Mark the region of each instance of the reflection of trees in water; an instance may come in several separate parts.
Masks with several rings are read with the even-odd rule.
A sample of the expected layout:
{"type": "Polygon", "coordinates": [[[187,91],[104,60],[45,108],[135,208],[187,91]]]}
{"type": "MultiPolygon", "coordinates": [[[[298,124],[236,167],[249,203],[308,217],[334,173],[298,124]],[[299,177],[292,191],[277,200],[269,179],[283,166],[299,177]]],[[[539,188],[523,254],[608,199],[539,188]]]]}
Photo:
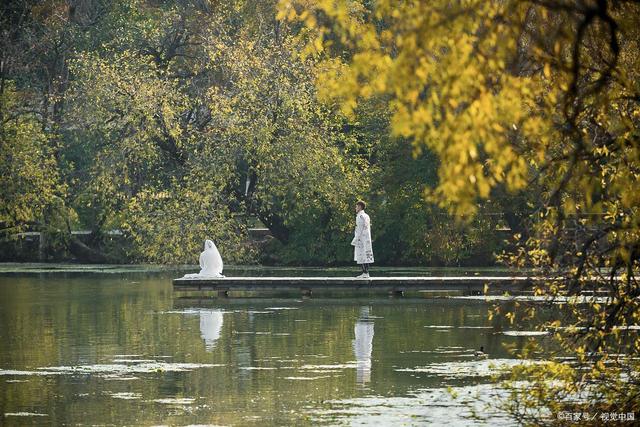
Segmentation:
{"type": "Polygon", "coordinates": [[[223,312],[220,310],[213,310],[209,311],[200,311],[200,329],[201,337],[205,342],[206,350],[212,350],[215,346],[217,341],[220,337],[220,333],[223,325],[223,312]]]}
{"type": "MultiPolygon", "coordinates": [[[[205,415],[177,412],[172,405],[158,405],[156,411],[143,411],[147,404],[132,400],[112,411],[109,401],[122,403],[102,393],[124,392],[121,381],[106,381],[98,375],[80,375],[85,381],[75,381],[76,377],[30,377],[26,383],[5,384],[9,380],[26,378],[0,375],[0,409],[17,412],[22,408],[40,408],[42,403],[51,401],[52,410],[48,412],[54,425],[63,415],[69,423],[79,423],[88,416],[99,424],[248,424],[246,416],[273,416],[277,424],[292,425],[309,423],[302,419],[309,401],[352,399],[358,388],[369,388],[376,394],[404,395],[425,385],[439,386],[440,377],[418,379],[390,368],[392,363],[411,368],[430,362],[448,361],[445,356],[430,360],[428,354],[409,352],[455,345],[477,348],[483,344],[496,357],[507,357],[500,344],[508,341],[522,346],[527,338],[487,334],[483,330],[455,328],[444,334],[425,329],[424,325],[485,325],[487,304],[466,300],[388,300],[316,301],[312,299],[295,306],[300,309],[265,312],[275,302],[198,300],[176,298],[166,287],[166,278],[134,279],[141,282],[133,286],[120,275],[74,277],[0,277],[0,369],[34,370],[38,367],[111,364],[116,355],[137,355],[170,363],[210,363],[224,366],[142,376],[127,382],[133,392],[142,394],[148,400],[171,397],[206,398],[212,412],[205,415]],[[282,368],[342,363],[357,359],[356,381],[344,382],[353,372],[352,368],[329,374],[282,368]],[[377,321],[376,354],[376,378],[371,378],[373,327],[377,321]],[[323,377],[312,381],[290,380],[289,376],[323,377]],[[274,370],[245,370],[240,367],[278,367],[274,370]],[[76,399],[80,393],[88,393],[96,399],[76,399]],[[280,395],[279,400],[264,397],[280,395]]],[[[512,327],[494,317],[497,327],[512,327]]]]}
{"type": "Polygon", "coordinates": [[[356,322],[355,327],[355,338],[353,341],[353,347],[354,353],[357,363],[357,367],[356,380],[358,384],[364,384],[369,382],[371,378],[371,364],[372,342],[374,334],[374,327],[373,320],[369,318],[370,307],[361,307],[360,316],[356,322]]]}

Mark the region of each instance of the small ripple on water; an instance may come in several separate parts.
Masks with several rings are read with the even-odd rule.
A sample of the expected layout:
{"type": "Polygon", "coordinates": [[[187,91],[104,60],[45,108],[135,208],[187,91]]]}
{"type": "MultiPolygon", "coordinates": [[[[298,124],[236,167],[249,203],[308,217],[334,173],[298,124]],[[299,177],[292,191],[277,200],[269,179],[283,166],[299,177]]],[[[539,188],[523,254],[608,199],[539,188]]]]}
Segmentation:
{"type": "Polygon", "coordinates": [[[16,412],[14,413],[5,413],[4,416],[7,417],[46,417],[50,415],[46,414],[29,412],[16,412]]]}
{"type": "Polygon", "coordinates": [[[238,369],[243,370],[276,370],[279,368],[273,367],[253,367],[249,366],[251,367],[241,367],[238,369]]]}
{"type": "Polygon", "coordinates": [[[549,335],[550,333],[546,331],[527,331],[511,330],[509,331],[503,331],[502,334],[509,336],[538,336],[549,335]]]}
{"type": "Polygon", "coordinates": [[[232,312],[235,313],[239,313],[258,314],[273,314],[276,312],[274,311],[269,311],[251,310],[236,310],[232,312]]]}
{"type": "Polygon", "coordinates": [[[159,399],[154,399],[153,402],[158,403],[172,405],[190,405],[194,403],[196,399],[192,398],[161,398],[159,399]]]}
{"type": "MultiPolygon", "coordinates": [[[[113,377],[120,377],[125,374],[140,373],[169,372],[184,372],[202,368],[224,367],[228,365],[222,364],[177,363],[154,362],[152,363],[147,362],[126,364],[103,364],[49,367],[38,368],[34,371],[8,370],[0,370],[0,376],[35,376],[89,374],[95,374],[110,379],[116,379],[113,377]]],[[[126,379],[136,379],[136,377],[130,377],[126,379]]]]}
{"type": "Polygon", "coordinates": [[[499,372],[508,370],[510,368],[521,365],[528,365],[540,363],[547,363],[544,361],[513,359],[485,359],[481,360],[459,361],[440,363],[433,363],[422,367],[408,368],[401,368],[393,369],[397,372],[424,373],[440,377],[444,379],[463,379],[475,377],[487,377],[499,372]]]}
{"type": "MultiPolygon", "coordinates": [[[[189,424],[184,427],[224,427],[224,426],[213,424],[189,424]]],[[[262,417],[256,417],[259,419],[262,417]]]]}
{"type": "Polygon", "coordinates": [[[329,369],[333,370],[340,369],[348,369],[357,368],[357,363],[355,362],[348,362],[350,363],[343,364],[339,364],[317,365],[305,365],[298,368],[303,370],[308,369],[318,370],[329,369]]]}
{"type": "Polygon", "coordinates": [[[225,314],[230,312],[222,310],[211,310],[195,308],[186,308],[188,309],[177,310],[173,310],[155,311],[150,313],[155,314],[175,314],[196,315],[207,314],[213,312],[225,314]]]}
{"type": "Polygon", "coordinates": [[[112,374],[103,374],[105,375],[101,375],[101,378],[108,380],[119,381],[131,381],[140,379],[139,377],[131,376],[126,376],[124,377],[116,374],[110,375],[112,374]]]}
{"type": "Polygon", "coordinates": [[[493,329],[493,326],[460,326],[457,328],[462,329],[493,329]]]}
{"type": "Polygon", "coordinates": [[[48,371],[67,373],[76,374],[74,373],[87,374],[95,373],[98,374],[104,373],[108,374],[125,373],[141,373],[164,372],[183,372],[201,368],[207,368],[227,366],[223,364],[178,363],[173,363],[157,362],[149,363],[145,362],[140,364],[103,364],[53,367],[42,368],[43,370],[48,371]]]}
{"type": "Polygon", "coordinates": [[[415,350],[403,352],[400,353],[418,353],[433,354],[450,355],[454,355],[462,353],[468,353],[476,351],[473,349],[448,350],[441,350],[435,349],[437,350],[415,350]]]}
{"type": "Polygon", "coordinates": [[[322,379],[327,378],[331,378],[334,376],[328,375],[323,375],[325,376],[307,377],[297,377],[295,376],[283,377],[283,379],[299,381],[308,381],[322,379]]]}
{"type": "Polygon", "coordinates": [[[445,330],[454,329],[493,329],[493,326],[468,326],[464,325],[460,326],[444,325],[425,325],[422,327],[426,328],[439,330],[437,329],[447,329],[445,330]]]}
{"type": "Polygon", "coordinates": [[[255,335],[262,335],[281,336],[289,336],[292,334],[290,333],[276,333],[269,331],[233,331],[234,334],[250,335],[254,334],[255,335]]]}
{"type": "Polygon", "coordinates": [[[466,357],[470,357],[474,356],[475,349],[467,349],[463,350],[416,350],[400,351],[399,354],[428,354],[434,356],[438,356],[451,358],[466,357]]]}
{"type": "Polygon", "coordinates": [[[108,395],[112,397],[117,399],[130,400],[137,400],[141,399],[142,395],[138,393],[128,392],[116,392],[114,393],[108,393],[108,395]]]}
{"type": "MultiPolygon", "coordinates": [[[[58,375],[63,374],[60,372],[51,372],[42,370],[40,371],[33,371],[11,370],[4,370],[0,369],[0,376],[41,376],[54,375],[58,375]]],[[[38,368],[41,369],[43,368],[38,368]]]]}

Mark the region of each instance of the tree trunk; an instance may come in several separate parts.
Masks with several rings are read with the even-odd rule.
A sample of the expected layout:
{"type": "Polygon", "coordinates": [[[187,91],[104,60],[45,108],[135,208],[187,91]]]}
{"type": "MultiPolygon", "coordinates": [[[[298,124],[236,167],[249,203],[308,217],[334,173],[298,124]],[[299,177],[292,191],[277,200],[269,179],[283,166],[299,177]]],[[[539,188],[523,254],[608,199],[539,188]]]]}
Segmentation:
{"type": "Polygon", "coordinates": [[[39,239],[38,254],[38,260],[41,262],[46,262],[47,260],[47,234],[44,230],[44,229],[40,231],[39,239]]]}

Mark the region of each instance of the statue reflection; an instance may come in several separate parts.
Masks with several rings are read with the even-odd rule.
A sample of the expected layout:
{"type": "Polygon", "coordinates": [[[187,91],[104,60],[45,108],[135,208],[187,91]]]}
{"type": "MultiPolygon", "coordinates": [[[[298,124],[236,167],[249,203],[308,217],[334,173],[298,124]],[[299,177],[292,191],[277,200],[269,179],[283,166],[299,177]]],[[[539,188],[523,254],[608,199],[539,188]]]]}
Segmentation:
{"type": "Polygon", "coordinates": [[[217,341],[220,337],[221,330],[223,325],[223,312],[219,310],[200,311],[200,326],[201,338],[204,340],[207,351],[214,350],[217,341]]]}
{"type": "Polygon", "coordinates": [[[371,381],[371,362],[372,344],[374,333],[374,325],[373,320],[369,316],[370,307],[361,307],[360,315],[355,325],[355,338],[353,341],[353,349],[357,364],[356,369],[356,380],[358,384],[363,385],[371,381]]]}

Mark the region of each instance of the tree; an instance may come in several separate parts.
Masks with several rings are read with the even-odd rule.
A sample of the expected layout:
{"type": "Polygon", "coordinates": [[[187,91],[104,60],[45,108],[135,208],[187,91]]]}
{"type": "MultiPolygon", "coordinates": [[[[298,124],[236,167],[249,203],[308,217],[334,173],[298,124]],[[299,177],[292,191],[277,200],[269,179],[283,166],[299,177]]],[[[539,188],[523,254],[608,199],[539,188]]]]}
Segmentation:
{"type": "Polygon", "coordinates": [[[59,144],[56,122],[60,112],[59,93],[64,84],[63,79],[57,78],[64,68],[60,66],[60,57],[64,55],[64,40],[67,35],[56,16],[61,4],[56,2],[46,5],[39,5],[34,2],[18,2],[10,1],[3,3],[0,13],[1,30],[0,35],[0,148],[2,179],[0,218],[4,238],[16,238],[17,233],[31,228],[41,232],[39,258],[46,259],[47,235],[66,230],[65,218],[72,214],[65,206],[66,189],[59,168],[59,144]]]}
{"type": "MultiPolygon", "coordinates": [[[[631,190],[638,187],[639,107],[638,5],[632,2],[574,2],[518,1],[412,2],[384,0],[372,4],[356,1],[284,1],[280,2],[279,19],[303,23],[311,34],[304,53],[325,58],[325,70],[318,83],[324,97],[338,100],[346,114],[353,112],[360,100],[379,95],[388,95],[393,134],[409,139],[417,155],[427,148],[439,157],[438,181],[427,197],[450,211],[464,216],[478,211],[478,201],[505,194],[535,191],[522,234],[516,236],[517,250],[505,258],[515,267],[533,267],[549,279],[534,291],[553,299],[566,298],[589,290],[601,292],[604,300],[563,299],[569,316],[540,325],[555,330],[554,338],[564,351],[577,350],[577,365],[556,364],[527,368],[527,378],[534,384],[517,397],[527,396],[522,405],[510,407],[524,420],[540,423],[545,408],[555,411],[580,405],[561,398],[577,394],[595,402],[600,411],[638,411],[640,380],[637,376],[640,338],[631,328],[638,325],[640,289],[636,279],[640,254],[639,192],[631,190]],[[561,381],[549,383],[545,375],[553,371],[561,381]]],[[[534,316],[536,307],[519,307],[517,312],[505,313],[512,319],[534,316]]]]}
{"type": "Polygon", "coordinates": [[[66,123],[68,151],[79,169],[87,171],[75,180],[74,205],[88,225],[97,232],[123,227],[134,245],[131,256],[159,262],[184,262],[200,248],[204,230],[222,241],[221,248],[232,261],[247,253],[238,244],[246,232],[248,216],[255,213],[283,245],[277,248],[291,261],[316,254],[315,262],[334,262],[347,254],[327,249],[334,242],[346,241],[352,200],[357,198],[345,188],[358,191],[354,183],[362,170],[344,147],[353,142],[341,130],[346,120],[340,113],[317,102],[315,94],[315,65],[294,55],[291,30],[275,20],[274,4],[239,2],[193,13],[193,9],[169,2],[143,14],[133,12],[120,24],[119,37],[92,51],[78,51],[71,65],[73,80],[67,98],[70,107],[66,123]],[[161,31],[162,21],[172,24],[161,31]]]}
{"type": "MultiPolygon", "coordinates": [[[[496,221],[480,216],[467,226],[455,225],[452,215],[421,198],[426,184],[433,182],[439,161],[426,146],[414,146],[424,152],[412,163],[411,135],[387,137],[387,129],[398,124],[387,103],[388,93],[369,104],[329,101],[329,93],[340,95],[345,89],[341,84],[331,87],[330,80],[317,77],[347,70],[341,62],[308,54],[326,45],[346,59],[359,57],[359,46],[331,32],[324,32],[325,44],[301,23],[276,20],[277,1],[236,0],[232,2],[119,0],[59,1],[47,2],[7,2],[3,5],[1,92],[13,84],[12,106],[1,110],[2,117],[21,115],[38,124],[42,138],[35,138],[51,163],[51,177],[65,191],[57,191],[56,206],[41,214],[52,224],[21,222],[21,229],[60,230],[61,247],[55,253],[68,253],[85,262],[137,261],[180,262],[191,260],[201,247],[202,232],[231,243],[221,249],[246,261],[245,255],[256,253],[240,243],[255,216],[277,237],[263,251],[272,262],[307,264],[345,263],[351,259],[350,237],[355,199],[371,200],[381,261],[392,263],[461,263],[486,249],[496,221]],[[81,242],[70,233],[75,228],[91,231],[81,242]],[[110,247],[114,230],[124,230],[123,240],[110,247]],[[178,206],[168,213],[163,205],[178,206]]],[[[490,203],[471,202],[454,214],[470,218],[470,211],[492,212],[498,206],[516,208],[511,223],[518,227],[525,202],[514,203],[493,195],[490,203]]]]}
{"type": "Polygon", "coordinates": [[[375,243],[376,261],[386,264],[448,266],[470,264],[477,266],[491,264],[500,244],[500,236],[496,231],[500,216],[500,207],[491,202],[485,202],[479,205],[479,215],[467,222],[456,220],[455,216],[424,198],[425,192],[437,182],[438,158],[427,149],[415,156],[408,140],[401,137],[394,137],[389,134],[389,109],[379,100],[361,102],[355,112],[366,140],[376,141],[371,145],[372,154],[368,171],[371,183],[370,200],[371,212],[375,222],[375,243]]]}
{"type": "Polygon", "coordinates": [[[46,229],[45,215],[60,207],[60,202],[64,192],[64,187],[61,183],[57,168],[57,164],[49,145],[48,135],[43,131],[40,122],[31,114],[17,114],[15,106],[18,97],[13,82],[4,82],[5,88],[0,97],[0,109],[3,113],[0,125],[0,168],[3,172],[0,178],[0,221],[3,238],[24,230],[28,224],[39,224],[43,230],[46,229]]]}
{"type": "Polygon", "coordinates": [[[216,33],[211,35],[208,50],[214,72],[222,77],[217,86],[211,89],[209,103],[213,112],[226,114],[220,134],[228,143],[237,160],[242,180],[235,192],[237,198],[268,227],[281,244],[271,248],[282,252],[284,262],[323,263],[348,259],[348,237],[353,201],[367,190],[368,184],[362,173],[366,166],[349,147],[358,143],[352,136],[341,131],[348,121],[342,114],[318,102],[314,84],[316,67],[313,61],[303,59],[295,54],[297,47],[290,26],[276,22],[273,7],[267,13],[260,33],[255,34],[252,26],[243,27],[232,34],[222,32],[216,26],[216,33]]]}

